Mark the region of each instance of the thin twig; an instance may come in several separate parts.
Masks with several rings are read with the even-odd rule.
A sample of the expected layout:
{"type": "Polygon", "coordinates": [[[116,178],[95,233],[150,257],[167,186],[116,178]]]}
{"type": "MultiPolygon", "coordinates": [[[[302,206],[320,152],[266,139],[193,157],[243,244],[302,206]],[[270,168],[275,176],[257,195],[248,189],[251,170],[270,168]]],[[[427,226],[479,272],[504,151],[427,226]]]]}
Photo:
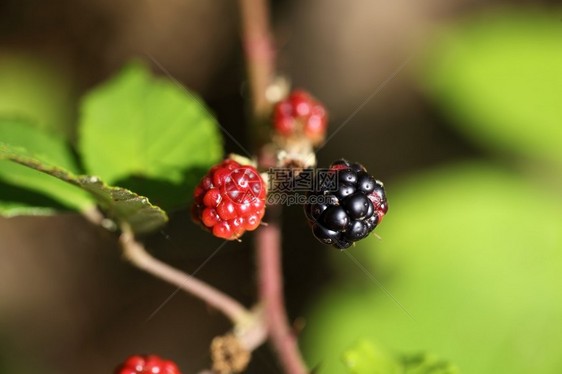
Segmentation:
{"type": "MultiPolygon", "coordinates": [[[[256,251],[258,275],[259,298],[264,307],[264,315],[270,340],[287,374],[306,374],[307,370],[298,348],[297,341],[289,325],[285,309],[282,282],[281,245],[281,237],[278,219],[278,209],[274,207],[269,207],[268,226],[260,228],[257,233],[257,246],[256,251]]],[[[258,122],[269,114],[270,106],[266,96],[266,91],[273,79],[274,65],[274,56],[271,38],[267,0],[240,0],[240,5],[242,16],[243,39],[246,58],[250,89],[252,97],[252,109],[254,120],[258,122]]],[[[269,167],[270,160],[275,160],[275,156],[261,153],[260,158],[260,166],[269,167]]]]}
{"type": "Polygon", "coordinates": [[[267,0],[240,0],[240,4],[242,23],[243,41],[246,58],[247,70],[252,102],[253,114],[255,118],[260,119],[268,114],[270,105],[266,97],[266,91],[273,79],[274,67],[274,53],[270,31],[268,5],[267,0]]]}
{"type": "MultiPolygon", "coordinates": [[[[269,226],[261,228],[257,234],[257,255],[260,298],[264,304],[266,320],[270,339],[287,374],[304,374],[308,372],[300,353],[295,335],[289,325],[285,310],[282,281],[281,244],[281,235],[277,217],[269,217],[269,226]]],[[[270,210],[277,210],[273,206],[270,210]]]]}
{"type": "Polygon", "coordinates": [[[125,227],[119,239],[123,248],[125,257],[132,263],[139,268],[148,272],[154,276],[168,282],[201,299],[213,307],[221,312],[231,320],[234,325],[243,324],[252,318],[252,313],[234,299],[206,283],[175,268],[160,261],[149,254],[145,249],[143,245],[136,240],[132,231],[125,227]]]}
{"type": "Polygon", "coordinates": [[[264,314],[263,308],[261,305],[257,305],[252,311],[252,318],[248,320],[245,325],[234,326],[233,332],[243,346],[250,352],[256,349],[266,341],[268,337],[268,331],[264,314]]]}

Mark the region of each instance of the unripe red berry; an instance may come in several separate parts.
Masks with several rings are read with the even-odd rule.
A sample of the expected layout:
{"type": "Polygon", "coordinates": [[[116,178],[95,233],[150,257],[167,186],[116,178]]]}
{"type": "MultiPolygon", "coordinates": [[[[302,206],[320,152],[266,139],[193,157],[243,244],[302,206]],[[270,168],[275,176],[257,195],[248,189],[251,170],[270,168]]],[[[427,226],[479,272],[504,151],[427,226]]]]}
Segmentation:
{"type": "Polygon", "coordinates": [[[126,359],[122,364],[118,366],[114,372],[114,374],[181,374],[181,373],[177,366],[173,361],[165,360],[155,355],[134,355],[126,359]]]}
{"type": "Polygon", "coordinates": [[[258,171],[253,166],[241,164],[231,159],[227,159],[219,164],[212,167],[196,188],[194,194],[194,201],[192,209],[193,220],[198,223],[218,237],[229,240],[237,239],[246,231],[252,231],[258,227],[265,212],[266,186],[258,171]]]}
{"type": "Polygon", "coordinates": [[[315,146],[324,140],[327,127],[328,117],[324,106],[315,99],[307,92],[300,90],[295,90],[285,99],[276,104],[273,111],[273,122],[275,131],[281,136],[286,138],[303,136],[309,139],[315,146]]]}

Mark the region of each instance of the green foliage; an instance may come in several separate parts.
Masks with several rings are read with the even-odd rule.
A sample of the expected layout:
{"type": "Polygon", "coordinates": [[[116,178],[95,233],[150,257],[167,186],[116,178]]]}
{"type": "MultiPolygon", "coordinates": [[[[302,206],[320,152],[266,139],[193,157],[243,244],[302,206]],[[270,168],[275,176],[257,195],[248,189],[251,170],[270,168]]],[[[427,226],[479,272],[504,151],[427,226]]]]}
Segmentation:
{"type": "Polygon", "coordinates": [[[402,368],[398,360],[389,353],[385,351],[380,347],[367,340],[362,340],[343,353],[343,362],[345,366],[350,374],[402,374],[402,368]]]}
{"type": "Polygon", "coordinates": [[[562,162],[562,104],[562,50],[560,46],[562,25],[560,12],[543,13],[527,10],[484,15],[477,19],[471,19],[443,30],[434,42],[420,76],[427,90],[459,129],[475,140],[497,151],[507,151],[512,154],[519,154],[529,158],[562,162]]]}
{"type": "Polygon", "coordinates": [[[11,189],[0,197],[0,212],[4,215],[54,213],[53,207],[48,204],[54,199],[68,209],[82,210],[92,204],[92,200],[83,191],[62,181],[45,174],[37,172],[26,167],[4,159],[14,157],[28,153],[52,165],[56,165],[71,172],[77,172],[77,167],[70,149],[64,140],[52,134],[40,130],[28,122],[21,119],[0,119],[0,144],[4,143],[0,157],[0,179],[6,184],[19,187],[31,192],[28,198],[20,194],[16,200],[16,193],[11,189]],[[46,197],[45,204],[35,205],[38,201],[36,195],[42,195],[46,197]],[[7,144],[11,144],[20,147],[17,153],[15,149],[10,149],[7,144]]]}
{"type": "Polygon", "coordinates": [[[81,109],[79,149],[83,157],[86,170],[89,174],[97,175],[110,183],[121,183],[142,189],[146,179],[153,187],[148,196],[157,202],[180,203],[188,199],[194,186],[205,170],[222,158],[222,144],[215,120],[197,97],[168,79],[153,78],[146,67],[137,62],[129,65],[117,76],[91,92],[84,98],[81,109]]]}
{"type": "Polygon", "coordinates": [[[100,207],[116,222],[121,225],[125,223],[130,226],[133,232],[137,234],[147,233],[156,230],[165,224],[168,220],[167,214],[159,207],[151,204],[148,198],[144,197],[124,188],[108,186],[97,177],[85,176],[75,177],[67,176],[67,181],[81,187],[93,196],[100,207]]]}
{"type": "Polygon", "coordinates": [[[457,374],[461,372],[455,366],[448,362],[441,360],[436,355],[422,353],[422,354],[411,355],[405,356],[401,358],[401,363],[403,366],[403,370],[404,374],[457,374]]]}
{"type": "Polygon", "coordinates": [[[420,354],[398,357],[386,351],[371,341],[362,339],[351,348],[344,352],[343,357],[343,362],[350,374],[456,374],[460,372],[452,365],[444,361],[438,359],[436,356],[427,354],[420,354]]]}
{"type": "MultiPolygon", "coordinates": [[[[335,264],[348,282],[340,282],[328,292],[310,315],[305,343],[308,360],[314,364],[321,362],[325,374],[343,372],[342,364],[334,357],[362,337],[375,339],[396,352],[426,350],[445,356],[467,373],[560,373],[562,369],[558,346],[562,332],[562,239],[560,228],[562,205],[560,195],[549,193],[547,186],[528,179],[529,175],[503,170],[491,164],[463,164],[422,174],[394,185],[387,183],[390,211],[377,230],[383,240],[369,239],[350,251],[389,292],[391,296],[340,254],[334,254],[335,264]]],[[[455,126],[468,136],[499,154],[506,153],[525,158],[536,179],[554,185],[553,191],[559,191],[557,168],[562,160],[562,51],[559,47],[562,28],[559,15],[528,11],[486,14],[444,29],[432,46],[420,76],[428,92],[455,126]]],[[[413,356],[404,360],[409,373],[425,373],[427,367],[450,372],[431,356],[413,356]]],[[[361,357],[380,357],[380,348],[363,348],[354,352],[356,361],[361,357]]]]}
{"type": "Polygon", "coordinates": [[[136,233],[148,232],[162,226],[167,220],[166,213],[146,198],[125,188],[106,185],[101,179],[148,194],[152,200],[169,207],[178,205],[189,199],[195,185],[206,170],[222,156],[222,143],[215,120],[195,96],[169,80],[153,78],[146,67],[138,62],[127,67],[113,79],[88,94],[83,101],[81,121],[79,125],[81,154],[86,171],[92,176],[82,175],[66,141],[22,119],[0,118],[0,186],[3,192],[0,198],[0,214],[7,216],[22,214],[49,214],[65,209],[84,211],[96,204],[118,223],[128,223],[136,233]]]}
{"type": "Polygon", "coordinates": [[[68,137],[72,136],[72,117],[74,113],[75,101],[73,93],[72,77],[68,75],[68,70],[56,61],[51,61],[33,53],[13,53],[7,52],[3,49],[0,55],[0,113],[6,116],[15,117],[23,117],[31,119],[40,128],[68,137]]]}
{"type": "MultiPolygon", "coordinates": [[[[137,233],[143,233],[151,231],[163,225],[167,220],[167,215],[159,208],[150,204],[148,199],[123,188],[106,186],[99,178],[90,176],[77,176],[60,167],[50,165],[38,159],[23,148],[17,148],[0,143],[0,160],[11,161],[8,170],[12,170],[12,166],[22,168],[26,175],[32,175],[23,181],[30,181],[30,186],[37,182],[41,183],[43,178],[53,182],[62,183],[57,189],[60,193],[66,186],[71,191],[83,193],[87,192],[108,215],[119,224],[126,223],[131,226],[132,230],[137,233]]],[[[71,201],[71,195],[64,198],[73,203],[82,203],[82,200],[71,201]]],[[[44,186],[40,183],[36,188],[40,189],[44,186]]],[[[89,206],[92,200],[88,199],[89,206]]]]}
{"type": "MultiPolygon", "coordinates": [[[[562,331],[562,278],[562,235],[560,229],[562,218],[562,204],[559,197],[525,180],[522,176],[480,164],[460,165],[417,176],[396,185],[388,185],[390,212],[377,230],[383,241],[370,238],[351,251],[406,309],[416,320],[411,319],[398,304],[366,276],[359,282],[332,287],[309,316],[304,344],[309,362],[322,365],[322,374],[344,372],[336,357],[360,337],[375,339],[394,351],[412,351],[427,350],[448,358],[466,373],[560,373],[562,366],[558,344],[562,331]]],[[[345,255],[337,252],[334,256],[335,265],[351,271],[343,273],[346,279],[353,278],[352,272],[361,274],[345,255]]]]}

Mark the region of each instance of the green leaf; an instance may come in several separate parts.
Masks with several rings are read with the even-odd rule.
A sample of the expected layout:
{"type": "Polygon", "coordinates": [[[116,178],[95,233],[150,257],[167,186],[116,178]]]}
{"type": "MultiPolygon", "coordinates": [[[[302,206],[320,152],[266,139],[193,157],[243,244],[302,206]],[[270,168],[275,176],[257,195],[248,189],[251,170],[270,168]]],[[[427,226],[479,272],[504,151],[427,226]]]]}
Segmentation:
{"type": "Polygon", "coordinates": [[[350,349],[344,352],[343,357],[343,361],[349,373],[354,374],[402,374],[402,368],[398,361],[388,352],[387,352],[380,347],[367,340],[362,340],[350,349]]]}
{"type": "Polygon", "coordinates": [[[58,61],[54,61],[38,53],[29,53],[30,49],[25,52],[7,52],[4,48],[0,56],[0,113],[4,116],[18,116],[32,119],[37,126],[45,130],[50,130],[61,135],[71,136],[76,103],[71,71],[58,61]]]}
{"type": "Polygon", "coordinates": [[[0,143],[0,159],[8,160],[18,164],[17,166],[30,168],[32,172],[41,172],[49,176],[49,178],[55,177],[59,180],[78,187],[89,194],[108,215],[120,225],[127,223],[135,233],[140,234],[150,232],[164,225],[168,219],[166,213],[158,207],[151,204],[146,197],[140,196],[124,188],[112,187],[105,184],[99,178],[91,176],[77,176],[62,168],[53,166],[39,160],[23,149],[12,147],[6,144],[0,143]]]}
{"type": "Polygon", "coordinates": [[[434,355],[424,353],[412,355],[405,355],[401,357],[396,357],[391,353],[385,350],[379,345],[370,340],[363,339],[343,353],[343,361],[347,369],[350,374],[458,374],[459,370],[449,363],[441,360],[434,355]]]}
{"type": "Polygon", "coordinates": [[[438,39],[432,43],[428,53],[429,57],[420,73],[427,90],[460,130],[478,142],[496,151],[506,151],[511,154],[519,154],[532,159],[550,160],[560,163],[562,159],[562,104],[562,49],[559,44],[562,37],[561,11],[544,13],[527,9],[523,11],[486,14],[442,30],[438,39]]]}
{"type": "MultiPolygon", "coordinates": [[[[0,160],[0,181],[15,186],[20,187],[32,193],[27,198],[11,189],[2,194],[0,211],[6,215],[13,215],[25,212],[31,214],[46,214],[53,213],[57,209],[63,208],[77,210],[82,210],[91,205],[92,201],[84,192],[77,188],[52,177],[6,160],[0,160]],[[15,199],[10,201],[10,196],[15,199]],[[45,198],[39,198],[40,194],[45,198]]],[[[21,119],[14,119],[0,118],[0,143],[25,148],[31,154],[50,164],[56,165],[74,172],[77,168],[72,153],[63,139],[39,129],[30,123],[21,119]]]]}
{"type": "Polygon", "coordinates": [[[455,366],[448,362],[441,360],[437,356],[430,354],[422,353],[420,354],[403,356],[401,360],[404,374],[457,374],[461,372],[455,366]]]}
{"type": "Polygon", "coordinates": [[[147,189],[152,200],[180,203],[188,199],[195,184],[205,171],[222,157],[222,143],[216,121],[196,96],[168,79],[154,78],[143,64],[133,63],[124,68],[117,76],[91,92],[82,100],[81,111],[79,147],[87,172],[99,176],[110,183],[120,182],[143,187],[145,181],[153,182],[147,189]]]}
{"type": "Polygon", "coordinates": [[[135,234],[144,234],[155,230],[163,226],[168,220],[167,214],[159,207],[151,204],[148,198],[144,197],[124,188],[108,186],[97,177],[85,176],[73,177],[66,180],[79,186],[90,193],[96,200],[102,209],[107,212],[109,216],[119,224],[127,223],[135,234]]]}
{"type": "MultiPolygon", "coordinates": [[[[397,184],[387,183],[390,210],[376,231],[384,239],[367,238],[350,251],[386,289],[387,293],[366,275],[353,284],[344,282],[351,276],[345,272],[307,316],[308,321],[303,343],[309,363],[325,362],[326,371],[321,374],[338,374],[342,372],[341,364],[332,358],[361,337],[375,339],[393,351],[404,352],[426,351],[435,352],[453,362],[465,373],[554,374],[562,372],[562,359],[559,352],[559,343],[562,338],[562,251],[562,204],[559,194],[548,191],[516,174],[483,164],[457,165],[412,177],[397,184]],[[411,318],[403,311],[402,306],[416,319],[411,318]]],[[[334,266],[346,268],[351,264],[355,273],[362,273],[344,253],[333,254],[334,266]]]]}

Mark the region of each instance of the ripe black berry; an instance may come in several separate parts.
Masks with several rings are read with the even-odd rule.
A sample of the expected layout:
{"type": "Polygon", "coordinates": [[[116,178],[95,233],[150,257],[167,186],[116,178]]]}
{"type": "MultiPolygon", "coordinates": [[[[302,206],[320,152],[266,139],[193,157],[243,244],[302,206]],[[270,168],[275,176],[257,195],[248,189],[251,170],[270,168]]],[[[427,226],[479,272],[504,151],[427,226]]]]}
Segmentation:
{"type": "Polygon", "coordinates": [[[362,239],[368,235],[370,230],[368,230],[368,227],[366,223],[362,221],[358,220],[354,221],[353,221],[348,230],[347,236],[350,240],[355,241],[362,239]]]}
{"type": "Polygon", "coordinates": [[[374,189],[376,183],[374,179],[365,172],[360,172],[358,178],[357,184],[359,189],[363,192],[367,194],[371,193],[374,189]]]}
{"type": "Polygon", "coordinates": [[[371,231],[378,225],[379,221],[378,215],[375,215],[370,218],[366,220],[365,221],[368,231],[371,231]]]}
{"type": "Polygon", "coordinates": [[[366,168],[362,165],[358,163],[351,163],[351,169],[352,169],[359,173],[360,172],[366,172],[366,168]]]}
{"type": "Polygon", "coordinates": [[[336,231],[340,231],[345,229],[349,223],[349,218],[344,209],[340,206],[330,206],[321,216],[321,222],[323,226],[331,230],[336,231]]]}
{"type": "Polygon", "coordinates": [[[344,183],[356,183],[357,181],[357,174],[354,170],[348,169],[344,169],[339,171],[338,176],[339,181],[343,182],[344,183]]]}
{"type": "Polygon", "coordinates": [[[371,201],[367,197],[367,196],[360,192],[358,192],[344,199],[342,203],[346,211],[350,218],[356,220],[360,220],[365,219],[369,210],[369,206],[373,211],[371,201]]]}
{"type": "Polygon", "coordinates": [[[328,244],[340,249],[348,248],[355,242],[364,238],[370,234],[380,222],[388,210],[388,206],[383,184],[369,175],[361,164],[348,162],[342,159],[333,163],[327,172],[330,178],[318,178],[325,181],[318,190],[308,193],[309,204],[305,206],[305,212],[316,238],[324,244],[328,244]],[[337,183],[336,188],[331,184],[335,179],[337,183]]]}
{"type": "Polygon", "coordinates": [[[335,194],[340,200],[345,198],[348,196],[352,195],[356,190],[356,186],[353,184],[345,184],[341,183],[338,189],[335,194]]]}
{"type": "Polygon", "coordinates": [[[337,239],[339,235],[336,231],[333,231],[326,228],[319,224],[313,224],[312,229],[313,227],[313,232],[316,238],[320,240],[322,242],[326,244],[333,244],[335,239],[337,239]]]}
{"type": "Polygon", "coordinates": [[[307,209],[305,211],[309,220],[317,220],[319,219],[321,214],[327,209],[329,205],[321,203],[322,204],[319,204],[309,205],[307,209]]]}

